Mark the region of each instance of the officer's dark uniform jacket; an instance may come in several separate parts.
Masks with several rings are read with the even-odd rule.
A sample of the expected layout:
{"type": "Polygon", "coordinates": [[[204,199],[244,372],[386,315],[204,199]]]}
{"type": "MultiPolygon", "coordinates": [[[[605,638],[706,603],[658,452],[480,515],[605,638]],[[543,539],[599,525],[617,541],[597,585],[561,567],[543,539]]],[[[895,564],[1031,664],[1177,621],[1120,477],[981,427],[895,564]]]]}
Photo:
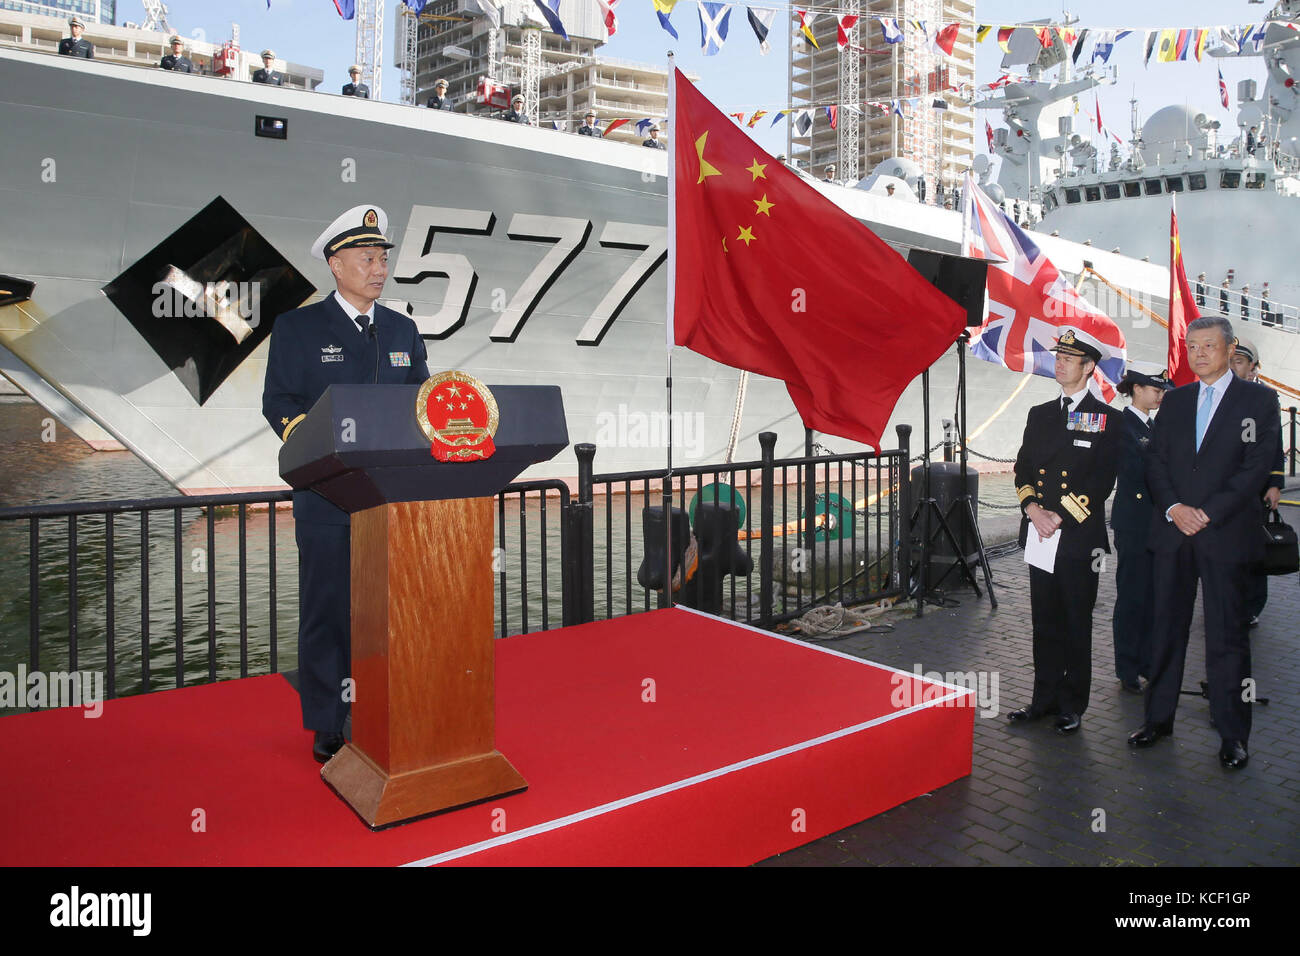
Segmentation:
{"type": "Polygon", "coordinates": [[[646,147],[658,149],[667,149],[663,142],[649,138],[648,138],[643,141],[643,147],[646,147]]]}
{"type": "Polygon", "coordinates": [[[83,37],[79,38],[68,37],[61,39],[58,48],[58,54],[85,58],[90,59],[94,58],[94,45],[83,37]]]}
{"type": "Polygon", "coordinates": [[[502,114],[502,119],[506,121],[526,125],[530,125],[530,121],[526,115],[512,109],[502,114]]]}
{"type": "Polygon", "coordinates": [[[280,86],[283,84],[283,77],[281,73],[273,70],[259,69],[253,74],[252,81],[258,83],[280,86]]]}
{"type": "Polygon", "coordinates": [[[1136,413],[1126,408],[1119,416],[1117,425],[1122,427],[1115,493],[1111,516],[1111,527],[1133,536],[1144,548],[1152,516],[1153,504],[1146,482],[1145,469],[1152,431],[1152,421],[1143,422],[1136,413]]]}
{"type": "Polygon", "coordinates": [[[164,55],[160,62],[160,67],[165,70],[186,73],[194,73],[193,62],[183,55],[178,56],[171,54],[164,55]]]}
{"type": "Polygon", "coordinates": [[[430,97],[426,104],[428,108],[447,111],[452,111],[452,105],[448,97],[442,97],[435,95],[430,97]]]}
{"type": "MultiPolygon", "coordinates": [[[[1059,398],[1031,408],[1014,470],[1015,482],[1022,509],[1032,501],[1062,517],[1058,557],[1089,558],[1096,550],[1111,551],[1105,521],[1105,502],[1114,488],[1122,429],[1117,410],[1087,393],[1065,422],[1059,398]]],[[[1032,523],[1023,515],[1018,541],[1023,548],[1032,523]]]]}
{"type": "MultiPolygon", "coordinates": [[[[376,303],[374,309],[376,340],[361,333],[331,293],[322,301],[282,314],[275,321],[271,338],[263,400],[263,417],[284,440],[308,413],[330,384],[366,384],[374,382],[378,347],[378,384],[421,384],[429,377],[425,346],[412,319],[376,303]]],[[[329,524],[350,524],[348,515],[310,489],[293,493],[295,518],[329,524]]]]}
{"type": "Polygon", "coordinates": [[[591,136],[599,138],[602,134],[596,127],[583,125],[577,131],[579,135],[591,136]]]}
{"type": "Polygon", "coordinates": [[[369,90],[367,85],[363,83],[348,83],[343,86],[342,91],[342,95],[347,96],[354,96],[360,98],[369,98],[369,90]]]}

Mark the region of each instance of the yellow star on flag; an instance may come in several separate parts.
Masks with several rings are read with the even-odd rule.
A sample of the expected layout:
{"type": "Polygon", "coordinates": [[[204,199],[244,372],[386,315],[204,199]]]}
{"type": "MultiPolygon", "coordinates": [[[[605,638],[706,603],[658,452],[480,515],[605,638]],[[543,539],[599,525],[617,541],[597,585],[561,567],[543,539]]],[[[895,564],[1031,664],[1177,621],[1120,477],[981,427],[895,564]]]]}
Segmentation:
{"type": "Polygon", "coordinates": [[[697,180],[697,184],[703,183],[706,177],[722,175],[720,171],[703,159],[703,154],[708,134],[707,130],[696,141],[695,146],[700,165],[699,179],[697,180]]]}
{"type": "Polygon", "coordinates": [[[747,247],[755,238],[752,232],[752,227],[739,227],[739,234],[736,238],[745,242],[747,247]]]}
{"type": "Polygon", "coordinates": [[[766,164],[759,164],[755,157],[751,166],[746,169],[751,173],[755,182],[758,178],[767,178],[764,171],[766,168],[766,164]]]}
{"type": "Polygon", "coordinates": [[[768,202],[766,192],[761,198],[752,200],[756,205],[756,214],[760,213],[766,215],[770,218],[770,214],[769,210],[774,207],[774,203],[768,202]]]}

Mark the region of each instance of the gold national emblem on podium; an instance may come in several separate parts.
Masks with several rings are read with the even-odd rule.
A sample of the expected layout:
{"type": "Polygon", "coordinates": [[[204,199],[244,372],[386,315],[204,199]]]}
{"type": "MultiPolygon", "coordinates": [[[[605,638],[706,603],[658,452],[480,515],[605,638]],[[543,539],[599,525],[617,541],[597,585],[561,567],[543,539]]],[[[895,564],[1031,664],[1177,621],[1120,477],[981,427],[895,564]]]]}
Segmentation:
{"type": "Polygon", "coordinates": [[[493,394],[484,383],[462,371],[452,370],[433,375],[420,387],[416,402],[416,417],[423,432],[431,442],[431,454],[440,461],[449,462],[477,461],[491,457],[495,450],[493,439],[499,424],[499,410],[493,394]]]}

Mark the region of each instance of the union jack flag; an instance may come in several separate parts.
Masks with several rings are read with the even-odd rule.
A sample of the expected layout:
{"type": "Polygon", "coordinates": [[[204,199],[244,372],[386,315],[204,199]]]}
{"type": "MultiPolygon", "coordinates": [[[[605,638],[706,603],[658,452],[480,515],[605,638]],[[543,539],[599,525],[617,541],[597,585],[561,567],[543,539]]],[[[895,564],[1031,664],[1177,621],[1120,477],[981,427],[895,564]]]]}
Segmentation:
{"type": "Polygon", "coordinates": [[[1055,355],[1050,351],[1063,328],[1071,326],[1093,335],[1103,346],[1102,360],[1094,371],[1091,388],[1107,402],[1113,399],[1126,365],[1126,340],[1117,325],[1076,291],[1028,235],[985,194],[968,173],[963,188],[964,203],[963,256],[989,260],[987,280],[987,315],[981,327],[972,331],[971,355],[1015,371],[1055,378],[1055,355]]]}

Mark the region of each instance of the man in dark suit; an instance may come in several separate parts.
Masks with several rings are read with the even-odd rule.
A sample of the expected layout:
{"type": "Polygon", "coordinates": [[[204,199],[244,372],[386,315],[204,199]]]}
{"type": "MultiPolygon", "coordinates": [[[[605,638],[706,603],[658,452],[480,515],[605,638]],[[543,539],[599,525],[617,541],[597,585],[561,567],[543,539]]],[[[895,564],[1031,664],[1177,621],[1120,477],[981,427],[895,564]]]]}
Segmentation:
{"type": "Polygon", "coordinates": [[[263,68],[256,71],[252,77],[252,82],[279,86],[283,86],[283,74],[273,69],[273,65],[275,57],[274,51],[266,48],[262,53],[263,68]]]}
{"type": "Polygon", "coordinates": [[[1149,542],[1155,555],[1153,589],[1158,614],[1152,640],[1152,673],[1146,696],[1144,725],[1128,737],[1130,746],[1145,749],[1173,730],[1198,582],[1204,598],[1205,639],[1211,716],[1222,738],[1218,759],[1225,768],[1240,769],[1248,762],[1250,650],[1245,605],[1251,564],[1263,557],[1263,542],[1259,530],[1259,495],[1267,480],[1278,440],[1279,412],[1276,395],[1263,386],[1238,379],[1229,370],[1234,341],[1230,322],[1219,317],[1202,317],[1189,325],[1186,338],[1189,365],[1200,381],[1171,391],[1164,399],[1153,432],[1147,475],[1155,506],[1149,542]]]}
{"type": "MultiPolygon", "coordinates": [[[[323,231],[312,248],[312,255],[326,260],[338,289],[321,301],[281,315],[275,321],[270,339],[262,411],[270,426],[286,441],[331,384],[420,384],[429,377],[424,343],[412,319],[376,303],[387,277],[387,216],[379,208],[364,205],[348,210],[323,231]]],[[[343,726],[348,710],[343,683],[350,675],[350,516],[313,491],[294,491],[293,508],[299,556],[299,679],[304,728],[314,730],[313,754],[320,763],[328,760],[344,745],[343,726]]]]}
{"type": "Polygon", "coordinates": [[[192,61],[184,55],[184,49],[183,40],[178,36],[173,35],[170,39],[170,53],[162,57],[159,65],[161,69],[176,72],[193,73],[194,69],[192,61]]]}
{"type": "Polygon", "coordinates": [[[596,125],[596,114],[592,111],[588,111],[585,115],[582,125],[577,130],[577,134],[599,138],[602,136],[600,129],[596,125]]]}
{"type": "Polygon", "coordinates": [[[648,138],[643,141],[643,147],[662,150],[666,150],[666,146],[659,138],[659,129],[657,125],[651,125],[648,130],[648,138]]]}
{"type": "Polygon", "coordinates": [[[1023,511],[1019,542],[1023,548],[1032,534],[1043,541],[1059,535],[1053,570],[1030,566],[1030,584],[1033,637],[1034,688],[1031,702],[1008,715],[1010,721],[1023,723],[1056,714],[1055,729],[1066,735],[1078,731],[1090,694],[1092,618],[1103,554],[1110,552],[1105,520],[1105,503],[1115,483],[1121,428],[1117,411],[1089,393],[1089,382],[1102,354],[1102,344],[1081,329],[1062,328],[1056,346],[1055,376],[1062,389],[1061,397],[1031,408],[1014,469],[1017,492],[1023,511]]]}
{"type": "Polygon", "coordinates": [[[84,31],[84,23],[77,17],[72,17],[69,21],[70,37],[61,39],[58,48],[58,54],[91,59],[95,58],[93,44],[81,36],[84,31]]]}
{"type": "Polygon", "coordinates": [[[368,85],[360,82],[361,71],[359,66],[354,64],[349,69],[350,82],[344,85],[342,89],[342,95],[347,96],[354,96],[360,98],[369,98],[370,94],[368,85]]]}

